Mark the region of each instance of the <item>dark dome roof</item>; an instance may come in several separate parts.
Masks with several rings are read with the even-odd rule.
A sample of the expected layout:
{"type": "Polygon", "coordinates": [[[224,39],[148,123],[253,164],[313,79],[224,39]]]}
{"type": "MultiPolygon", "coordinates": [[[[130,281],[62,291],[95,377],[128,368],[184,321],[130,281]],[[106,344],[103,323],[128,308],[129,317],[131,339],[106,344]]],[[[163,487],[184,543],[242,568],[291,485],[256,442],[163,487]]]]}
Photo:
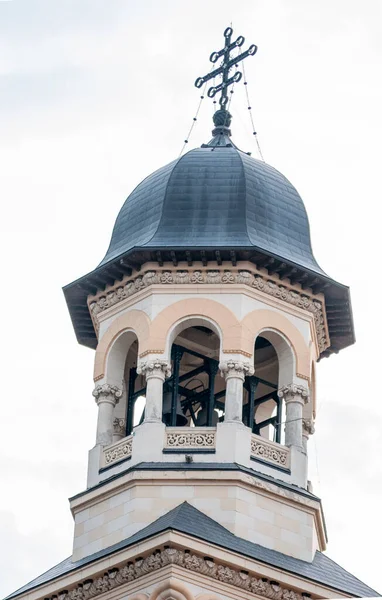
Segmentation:
{"type": "Polygon", "coordinates": [[[214,137],[208,145],[191,150],[180,158],[154,172],[139,184],[126,200],[116,220],[109,249],[99,267],[135,249],[148,249],[247,248],[255,248],[320,274],[324,275],[312,253],[308,218],[303,202],[297,191],[283,175],[272,167],[238,150],[226,134],[214,137]]]}
{"type": "Polygon", "coordinates": [[[272,167],[240,151],[232,142],[229,129],[230,115],[225,110],[215,112],[213,138],[207,145],[190,151],[178,159],[156,171],[139,184],[126,200],[116,220],[110,245],[105,257],[96,269],[65,287],[64,291],[79,343],[95,348],[98,343],[88,305],[88,295],[107,288],[145,263],[154,261],[161,265],[172,260],[174,265],[187,261],[190,266],[195,261],[209,262],[230,261],[234,266],[237,260],[247,260],[274,273],[316,293],[324,293],[331,345],[322,355],[328,355],[354,343],[354,336],[349,289],[328,277],[317,264],[312,252],[308,219],[304,205],[297,191],[283,175],[272,167]]]}

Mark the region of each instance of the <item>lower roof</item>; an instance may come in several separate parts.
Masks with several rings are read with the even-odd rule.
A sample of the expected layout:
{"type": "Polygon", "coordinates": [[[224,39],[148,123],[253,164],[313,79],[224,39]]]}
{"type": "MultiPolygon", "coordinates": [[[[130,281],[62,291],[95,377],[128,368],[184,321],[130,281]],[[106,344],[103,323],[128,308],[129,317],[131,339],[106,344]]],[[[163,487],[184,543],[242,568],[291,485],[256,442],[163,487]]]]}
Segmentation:
{"type": "Polygon", "coordinates": [[[132,536],[110,547],[77,561],[72,562],[71,557],[66,559],[12,594],[4,600],[9,600],[74,571],[82,567],[149,538],[169,530],[180,532],[227,550],[231,551],[306,579],[329,587],[343,593],[350,594],[354,597],[376,597],[381,595],[362,582],[321,552],[316,552],[313,562],[307,562],[291,557],[236,536],[227,529],[186,502],[184,502],[132,536]]]}

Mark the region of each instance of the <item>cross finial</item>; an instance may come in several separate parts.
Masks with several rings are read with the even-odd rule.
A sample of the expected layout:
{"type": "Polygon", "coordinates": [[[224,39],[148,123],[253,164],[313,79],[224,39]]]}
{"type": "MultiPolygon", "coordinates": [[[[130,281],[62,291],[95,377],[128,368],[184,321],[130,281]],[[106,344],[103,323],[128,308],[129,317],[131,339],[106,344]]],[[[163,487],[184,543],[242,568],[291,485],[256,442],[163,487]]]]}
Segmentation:
{"type": "MultiPolygon", "coordinates": [[[[229,123],[225,123],[230,116],[226,108],[228,101],[228,87],[234,83],[240,81],[242,77],[242,73],[238,70],[230,78],[230,70],[248,56],[256,54],[257,46],[253,44],[244,52],[235,57],[231,57],[231,53],[235,48],[240,47],[244,44],[245,40],[244,36],[240,36],[232,43],[231,38],[234,30],[229,26],[224,32],[225,42],[224,48],[217,52],[213,52],[210,56],[210,61],[215,64],[221,56],[223,57],[221,66],[202,77],[197,78],[194,85],[199,88],[208,81],[219,75],[223,76],[220,85],[210,87],[207,93],[208,97],[213,98],[217,93],[221,91],[221,96],[219,100],[220,107],[219,116],[222,117],[222,110],[224,113],[224,122],[229,128],[229,123]]],[[[214,118],[215,125],[218,126],[218,123],[216,123],[214,118]]]]}

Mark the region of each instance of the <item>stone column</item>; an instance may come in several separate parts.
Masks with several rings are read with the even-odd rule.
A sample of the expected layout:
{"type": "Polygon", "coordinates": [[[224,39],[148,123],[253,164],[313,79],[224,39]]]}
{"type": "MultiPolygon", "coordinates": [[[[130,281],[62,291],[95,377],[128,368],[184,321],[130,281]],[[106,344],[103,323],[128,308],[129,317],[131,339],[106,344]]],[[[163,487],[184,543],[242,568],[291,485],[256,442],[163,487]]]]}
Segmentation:
{"type": "Polygon", "coordinates": [[[309,401],[309,392],[304,386],[295,384],[289,384],[278,390],[278,396],[281,400],[285,400],[286,406],[285,440],[285,446],[295,446],[302,449],[303,444],[302,435],[302,422],[303,406],[309,401]]]}
{"type": "Polygon", "coordinates": [[[251,375],[254,373],[254,369],[249,362],[231,360],[220,364],[219,366],[222,375],[226,381],[225,411],[224,422],[238,422],[242,423],[243,397],[243,383],[246,375],[251,375]]]}
{"type": "Polygon", "coordinates": [[[145,417],[144,422],[162,422],[163,387],[163,384],[166,378],[170,377],[171,373],[171,368],[167,361],[161,360],[149,360],[141,363],[138,367],[137,372],[144,375],[146,379],[146,398],[145,417]]]}
{"type": "Polygon", "coordinates": [[[302,422],[302,432],[303,450],[306,455],[307,453],[307,444],[309,437],[309,435],[313,435],[315,431],[314,420],[309,418],[305,419],[305,417],[302,422]]]}
{"type": "Polygon", "coordinates": [[[98,406],[98,414],[97,427],[96,444],[104,446],[112,443],[113,439],[113,415],[115,407],[122,395],[122,391],[116,386],[107,384],[99,385],[93,390],[93,395],[98,406]]]}

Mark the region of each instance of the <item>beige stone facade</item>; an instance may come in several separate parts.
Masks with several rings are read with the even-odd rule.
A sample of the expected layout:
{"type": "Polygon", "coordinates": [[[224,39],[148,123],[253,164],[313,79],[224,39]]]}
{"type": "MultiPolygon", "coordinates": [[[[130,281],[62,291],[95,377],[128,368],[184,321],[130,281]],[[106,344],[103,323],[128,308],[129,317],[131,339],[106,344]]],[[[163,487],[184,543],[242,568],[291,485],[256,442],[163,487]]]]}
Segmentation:
{"type": "Polygon", "coordinates": [[[186,472],[179,467],[179,471],[164,472],[135,471],[112,480],[98,489],[92,490],[72,500],[71,505],[75,523],[73,559],[78,560],[108,547],[132,535],[171,510],[185,500],[193,506],[220,523],[237,536],[302,560],[311,561],[317,549],[323,550],[327,547],[321,506],[319,501],[279,486],[241,472],[213,471],[186,472]]]}

